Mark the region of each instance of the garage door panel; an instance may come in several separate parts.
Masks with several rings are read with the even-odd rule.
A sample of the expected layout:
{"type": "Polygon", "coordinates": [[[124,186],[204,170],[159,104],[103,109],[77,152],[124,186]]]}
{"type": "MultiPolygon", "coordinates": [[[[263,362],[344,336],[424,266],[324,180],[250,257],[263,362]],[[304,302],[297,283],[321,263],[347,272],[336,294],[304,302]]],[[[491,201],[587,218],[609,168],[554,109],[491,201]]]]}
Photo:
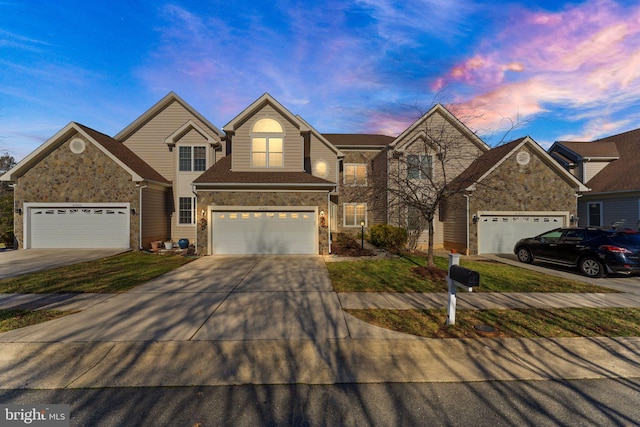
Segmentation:
{"type": "Polygon", "coordinates": [[[212,250],[216,254],[317,254],[315,232],[316,234],[315,216],[313,212],[248,212],[242,211],[230,212],[212,212],[213,221],[212,228],[212,250]]]}
{"type": "Polygon", "coordinates": [[[522,238],[534,236],[556,228],[564,226],[564,216],[548,215],[527,216],[509,215],[484,215],[479,218],[478,227],[478,253],[512,253],[515,243],[522,238]]]}
{"type": "Polygon", "coordinates": [[[30,242],[30,247],[35,248],[129,248],[129,224],[128,207],[102,207],[80,208],[55,207],[31,208],[30,212],[28,233],[30,242]]]}

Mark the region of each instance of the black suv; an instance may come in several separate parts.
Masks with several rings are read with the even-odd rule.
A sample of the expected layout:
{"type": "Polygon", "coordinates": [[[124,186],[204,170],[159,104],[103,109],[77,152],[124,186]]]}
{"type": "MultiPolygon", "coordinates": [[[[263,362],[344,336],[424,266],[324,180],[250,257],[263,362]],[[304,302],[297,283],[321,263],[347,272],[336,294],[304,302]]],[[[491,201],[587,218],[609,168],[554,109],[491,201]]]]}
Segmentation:
{"type": "Polygon", "coordinates": [[[537,260],[576,267],[585,275],[591,277],[603,277],[606,272],[628,273],[640,271],[640,234],[632,230],[605,230],[597,228],[558,228],[532,238],[525,238],[517,242],[513,250],[521,262],[530,263],[537,260]]]}

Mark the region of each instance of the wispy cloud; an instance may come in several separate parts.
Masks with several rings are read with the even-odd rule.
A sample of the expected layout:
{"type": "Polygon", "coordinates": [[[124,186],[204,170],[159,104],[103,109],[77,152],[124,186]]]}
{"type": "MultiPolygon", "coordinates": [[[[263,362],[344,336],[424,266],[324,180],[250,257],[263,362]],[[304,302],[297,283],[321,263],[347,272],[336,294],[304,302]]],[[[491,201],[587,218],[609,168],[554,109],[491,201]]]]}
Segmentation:
{"type": "Polygon", "coordinates": [[[456,97],[454,110],[476,110],[478,118],[472,125],[477,128],[492,129],[504,127],[504,118],[525,120],[557,108],[571,108],[573,116],[586,121],[584,135],[603,136],[630,124],[627,120],[603,120],[603,116],[611,116],[621,113],[636,103],[640,95],[640,5],[624,7],[610,0],[593,0],[578,6],[570,6],[559,12],[548,13],[517,10],[518,19],[490,42],[482,43],[472,57],[462,61],[438,78],[433,85],[434,90],[464,88],[467,94],[456,97]]]}

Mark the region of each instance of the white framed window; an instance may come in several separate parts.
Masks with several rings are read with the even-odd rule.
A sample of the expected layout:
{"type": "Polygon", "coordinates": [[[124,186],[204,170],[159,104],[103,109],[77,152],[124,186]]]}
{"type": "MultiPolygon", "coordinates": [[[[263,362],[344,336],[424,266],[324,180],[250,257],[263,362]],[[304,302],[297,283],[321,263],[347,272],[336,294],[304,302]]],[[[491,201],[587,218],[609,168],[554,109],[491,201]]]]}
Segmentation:
{"type": "Polygon", "coordinates": [[[424,180],[430,178],[432,173],[432,156],[428,155],[407,155],[407,171],[409,179],[413,179],[424,180]]]}
{"type": "Polygon", "coordinates": [[[193,224],[195,217],[195,208],[196,202],[195,197],[179,197],[178,224],[193,224]]]}
{"type": "Polygon", "coordinates": [[[344,184],[354,186],[364,186],[367,184],[366,165],[364,164],[344,164],[344,184]]]}
{"type": "Polygon", "coordinates": [[[588,226],[602,227],[602,220],[603,222],[602,213],[602,202],[588,202],[588,226]]]}
{"type": "Polygon", "coordinates": [[[179,171],[206,171],[206,146],[179,146],[179,171]]]}
{"type": "Polygon", "coordinates": [[[366,203],[344,203],[343,206],[343,222],[345,227],[361,227],[361,221],[364,221],[366,227],[367,225],[367,207],[366,203]]]}
{"type": "Polygon", "coordinates": [[[252,127],[251,150],[251,161],[252,167],[263,168],[282,168],[284,165],[284,131],[280,123],[273,119],[268,118],[264,118],[257,121],[252,127]]]}

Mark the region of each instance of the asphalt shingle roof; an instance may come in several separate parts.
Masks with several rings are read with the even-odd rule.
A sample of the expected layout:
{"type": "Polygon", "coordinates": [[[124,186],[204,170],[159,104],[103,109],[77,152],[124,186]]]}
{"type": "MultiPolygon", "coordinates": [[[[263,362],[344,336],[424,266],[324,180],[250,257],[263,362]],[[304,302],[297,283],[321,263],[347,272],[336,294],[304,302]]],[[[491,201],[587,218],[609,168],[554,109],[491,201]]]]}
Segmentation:
{"type": "Polygon", "coordinates": [[[231,170],[231,163],[232,155],[228,155],[218,161],[211,167],[196,179],[193,183],[200,184],[228,183],[235,184],[319,184],[336,185],[333,183],[304,172],[279,172],[247,171],[239,172],[231,170]]]}
{"type": "Polygon", "coordinates": [[[620,158],[612,161],[589,181],[587,185],[594,193],[620,191],[640,190],[640,129],[636,129],[631,131],[594,141],[589,144],[595,146],[610,147],[613,143],[620,158]]]}
{"type": "Polygon", "coordinates": [[[374,134],[322,134],[323,137],[337,147],[346,146],[385,146],[391,143],[395,138],[390,136],[374,134]]]}
{"type": "Polygon", "coordinates": [[[122,143],[102,133],[81,124],[75,123],[79,127],[98,143],[111,153],[119,160],[140,176],[145,179],[168,184],[171,183],[167,180],[132,151],[122,143]]]}

